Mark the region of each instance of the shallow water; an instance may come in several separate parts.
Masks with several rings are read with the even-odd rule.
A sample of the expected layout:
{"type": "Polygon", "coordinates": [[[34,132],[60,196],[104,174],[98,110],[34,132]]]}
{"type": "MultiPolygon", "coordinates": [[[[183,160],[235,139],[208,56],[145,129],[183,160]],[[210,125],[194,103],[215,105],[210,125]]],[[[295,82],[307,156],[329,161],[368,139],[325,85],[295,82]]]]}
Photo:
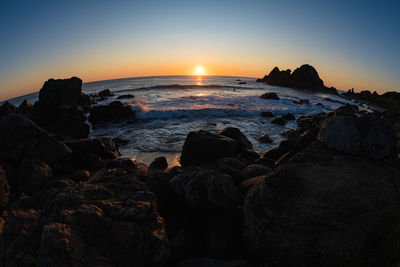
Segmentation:
{"type": "MultiPolygon", "coordinates": [[[[272,86],[256,82],[255,78],[216,76],[167,76],[163,77],[149,77],[122,79],[87,83],[83,85],[83,91],[88,94],[93,94],[104,89],[109,89],[114,92],[115,96],[98,103],[103,104],[114,100],[119,95],[129,93],[135,95],[134,99],[120,100],[131,105],[136,112],[137,122],[130,124],[125,123],[109,124],[92,127],[91,137],[106,136],[117,137],[129,140],[129,144],[120,148],[124,157],[136,158],[139,162],[150,163],[153,158],[160,155],[166,156],[170,164],[175,164],[178,160],[185,138],[190,131],[202,129],[215,132],[229,126],[238,127],[248,137],[257,152],[261,154],[270,147],[275,146],[284,139],[279,133],[296,127],[295,121],[291,121],[284,126],[275,125],[271,123],[272,118],[261,117],[261,111],[270,111],[277,115],[289,112],[296,117],[334,110],[343,104],[325,100],[326,97],[346,103],[355,103],[332,95],[314,94],[287,88],[272,86]],[[265,100],[258,97],[265,92],[274,92],[278,94],[281,100],[265,100]],[[275,141],[271,144],[264,144],[257,141],[257,137],[262,134],[267,134],[275,141]],[[294,104],[293,100],[308,99],[311,103],[307,105],[294,104]],[[239,84],[238,78],[247,84],[239,84]],[[317,102],[324,106],[316,106],[317,102]]],[[[37,93],[27,96],[31,102],[37,101],[37,93]]],[[[16,104],[20,104],[24,97],[10,101],[16,104]]]]}

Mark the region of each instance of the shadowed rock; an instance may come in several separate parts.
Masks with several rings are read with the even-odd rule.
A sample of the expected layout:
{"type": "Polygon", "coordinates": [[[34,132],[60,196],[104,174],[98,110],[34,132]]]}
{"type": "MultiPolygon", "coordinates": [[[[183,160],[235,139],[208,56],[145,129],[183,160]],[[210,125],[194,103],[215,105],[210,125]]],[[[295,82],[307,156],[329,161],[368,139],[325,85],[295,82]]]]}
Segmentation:
{"type": "Polygon", "coordinates": [[[93,106],[90,111],[89,121],[93,124],[118,121],[125,120],[135,120],[135,113],[129,105],[123,104],[119,101],[114,101],[109,104],[104,106],[93,106]]]}
{"type": "Polygon", "coordinates": [[[299,89],[308,90],[313,92],[317,92],[333,94],[337,95],[338,94],[335,88],[327,88],[319,77],[318,73],[315,68],[307,64],[305,64],[295,70],[292,74],[290,70],[280,71],[278,67],[275,67],[270,73],[270,74],[261,79],[258,79],[257,82],[264,82],[268,84],[299,89]]]}

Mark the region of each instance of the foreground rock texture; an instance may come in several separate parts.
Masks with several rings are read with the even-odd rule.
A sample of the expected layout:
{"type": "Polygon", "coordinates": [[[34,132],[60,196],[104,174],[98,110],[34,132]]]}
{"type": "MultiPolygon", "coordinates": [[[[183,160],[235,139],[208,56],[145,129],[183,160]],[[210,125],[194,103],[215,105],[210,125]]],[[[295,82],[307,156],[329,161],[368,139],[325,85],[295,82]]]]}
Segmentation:
{"type": "Polygon", "coordinates": [[[337,95],[336,89],[332,88],[327,88],[319,77],[318,73],[315,68],[307,64],[305,64],[295,70],[292,74],[290,69],[281,72],[277,66],[267,75],[264,78],[256,80],[259,82],[264,82],[271,85],[281,86],[312,91],[313,92],[317,92],[333,94],[337,95]]]}
{"type": "MultiPolygon", "coordinates": [[[[270,266],[368,266],[373,266],[381,260],[379,254],[386,242],[390,242],[399,225],[399,201],[398,197],[400,170],[388,162],[377,162],[329,151],[316,144],[297,155],[284,165],[275,173],[267,177],[257,184],[246,197],[245,208],[246,242],[252,255],[270,266]]],[[[386,251],[390,254],[398,251],[386,251]]],[[[394,247],[386,249],[397,249],[394,247]]]]}

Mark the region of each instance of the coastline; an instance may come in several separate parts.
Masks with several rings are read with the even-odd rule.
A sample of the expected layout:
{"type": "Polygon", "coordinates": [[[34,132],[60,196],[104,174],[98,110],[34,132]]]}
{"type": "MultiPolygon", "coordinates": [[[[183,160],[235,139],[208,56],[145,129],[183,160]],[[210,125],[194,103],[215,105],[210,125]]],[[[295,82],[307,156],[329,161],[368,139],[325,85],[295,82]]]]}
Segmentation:
{"type": "MultiPolygon", "coordinates": [[[[68,80],[50,80],[42,87],[40,101],[33,106],[26,102],[17,107],[3,104],[0,122],[0,153],[1,163],[0,220],[1,260],[5,265],[34,264],[41,266],[56,265],[60,263],[92,265],[103,263],[113,266],[255,266],[316,266],[383,265],[395,262],[396,246],[390,246],[400,222],[392,215],[397,213],[400,170],[400,114],[393,112],[360,112],[356,106],[344,105],[335,111],[296,118],[297,129],[285,133],[286,139],[260,156],[241,129],[230,127],[214,133],[198,129],[188,132],[181,152],[180,165],[171,166],[164,157],[155,158],[149,166],[119,156],[118,143],[125,141],[108,138],[87,138],[90,130],[85,124],[84,112],[90,112],[89,120],[93,123],[133,120],[133,111],[124,104],[115,101],[103,106],[92,106],[95,99],[81,93],[82,80],[73,78],[68,80]]],[[[105,97],[113,92],[104,91],[96,97],[105,97]]]]}

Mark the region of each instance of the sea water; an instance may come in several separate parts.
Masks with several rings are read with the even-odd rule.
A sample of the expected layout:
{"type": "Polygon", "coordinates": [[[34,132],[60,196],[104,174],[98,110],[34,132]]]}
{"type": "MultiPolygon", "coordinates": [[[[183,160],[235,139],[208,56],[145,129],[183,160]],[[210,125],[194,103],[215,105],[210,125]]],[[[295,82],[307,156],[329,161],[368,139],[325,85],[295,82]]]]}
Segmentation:
{"type": "MultiPolygon", "coordinates": [[[[123,157],[136,158],[138,162],[150,163],[157,156],[166,156],[170,164],[177,164],[184,141],[189,132],[201,129],[216,133],[226,127],[237,127],[245,134],[252,143],[255,151],[261,154],[270,148],[279,144],[284,138],[280,133],[297,127],[295,121],[289,121],[284,127],[270,123],[273,118],[261,117],[261,111],[269,111],[278,116],[290,112],[296,117],[324,112],[333,111],[345,103],[356,104],[352,101],[330,95],[309,93],[304,91],[274,86],[256,82],[256,78],[217,76],[157,76],[111,80],[87,83],[83,84],[83,92],[87,94],[95,94],[104,89],[110,89],[115,95],[103,101],[97,101],[100,106],[115,100],[121,94],[134,94],[134,99],[123,99],[119,101],[130,105],[136,114],[136,123],[119,122],[92,126],[90,136],[94,137],[107,136],[114,138],[118,137],[130,141],[127,145],[119,147],[123,157]],[[267,92],[276,92],[281,100],[260,99],[260,95],[267,92]],[[272,137],[273,143],[269,144],[261,143],[256,138],[264,133],[272,137]],[[301,99],[309,99],[309,104],[294,104],[301,99]]],[[[10,100],[17,105],[25,98],[33,102],[37,101],[38,93],[10,100]]]]}

